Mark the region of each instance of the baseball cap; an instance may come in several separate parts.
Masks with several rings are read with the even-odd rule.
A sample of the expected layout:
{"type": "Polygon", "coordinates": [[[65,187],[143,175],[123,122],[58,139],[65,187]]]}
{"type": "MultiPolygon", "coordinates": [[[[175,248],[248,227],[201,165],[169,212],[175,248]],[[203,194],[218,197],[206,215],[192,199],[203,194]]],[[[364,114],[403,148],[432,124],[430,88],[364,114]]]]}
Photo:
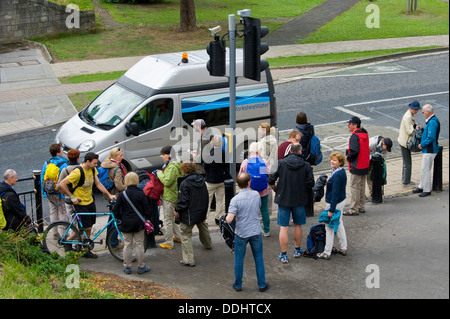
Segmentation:
{"type": "Polygon", "coordinates": [[[418,101],[414,101],[409,104],[409,108],[416,110],[420,110],[420,103],[418,101]]]}
{"type": "Polygon", "coordinates": [[[389,152],[391,152],[391,147],[392,149],[393,144],[392,140],[389,138],[384,138],[384,144],[386,145],[388,153],[389,152]]]}
{"type": "Polygon", "coordinates": [[[354,116],[348,121],[349,125],[350,123],[360,125],[361,123],[361,121],[359,117],[354,116]]]}
{"type": "Polygon", "coordinates": [[[194,128],[194,126],[198,126],[202,128],[204,128],[206,125],[205,121],[202,119],[198,119],[194,120],[191,124],[194,128]]]}

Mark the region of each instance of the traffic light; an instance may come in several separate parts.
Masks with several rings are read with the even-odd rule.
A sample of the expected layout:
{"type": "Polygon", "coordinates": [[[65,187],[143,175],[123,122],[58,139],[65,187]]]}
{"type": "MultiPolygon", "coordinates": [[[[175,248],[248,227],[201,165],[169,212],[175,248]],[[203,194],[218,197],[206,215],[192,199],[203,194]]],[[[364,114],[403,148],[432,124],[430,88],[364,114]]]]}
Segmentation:
{"type": "Polygon", "coordinates": [[[267,43],[261,43],[261,39],[269,33],[267,26],[261,26],[260,19],[248,17],[244,17],[244,56],[244,77],[258,81],[260,81],[260,73],[269,67],[268,61],[261,59],[261,55],[268,51],[269,47],[267,43]]]}
{"type": "Polygon", "coordinates": [[[207,63],[207,68],[211,76],[225,76],[226,72],[226,57],[225,40],[220,40],[217,36],[214,41],[212,41],[207,45],[206,50],[211,59],[207,63]]]}

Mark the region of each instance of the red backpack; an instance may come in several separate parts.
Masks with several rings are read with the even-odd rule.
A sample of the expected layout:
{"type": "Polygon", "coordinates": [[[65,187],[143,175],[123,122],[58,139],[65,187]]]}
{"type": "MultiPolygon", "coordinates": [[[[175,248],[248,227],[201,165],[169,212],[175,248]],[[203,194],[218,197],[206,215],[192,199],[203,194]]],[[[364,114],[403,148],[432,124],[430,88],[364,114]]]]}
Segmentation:
{"type": "Polygon", "coordinates": [[[146,184],[143,190],[146,196],[147,196],[158,201],[163,193],[163,189],[164,187],[161,181],[159,181],[159,180],[155,174],[151,173],[147,175],[149,175],[150,179],[146,184]]]}

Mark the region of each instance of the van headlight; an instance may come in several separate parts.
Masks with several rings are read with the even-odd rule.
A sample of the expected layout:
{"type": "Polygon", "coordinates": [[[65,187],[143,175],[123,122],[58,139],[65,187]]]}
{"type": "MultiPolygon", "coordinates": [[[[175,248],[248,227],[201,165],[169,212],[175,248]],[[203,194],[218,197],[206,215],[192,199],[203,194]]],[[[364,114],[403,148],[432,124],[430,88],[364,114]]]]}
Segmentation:
{"type": "Polygon", "coordinates": [[[95,141],[91,140],[86,140],[78,146],[78,150],[81,152],[88,152],[92,150],[95,146],[95,141]]]}

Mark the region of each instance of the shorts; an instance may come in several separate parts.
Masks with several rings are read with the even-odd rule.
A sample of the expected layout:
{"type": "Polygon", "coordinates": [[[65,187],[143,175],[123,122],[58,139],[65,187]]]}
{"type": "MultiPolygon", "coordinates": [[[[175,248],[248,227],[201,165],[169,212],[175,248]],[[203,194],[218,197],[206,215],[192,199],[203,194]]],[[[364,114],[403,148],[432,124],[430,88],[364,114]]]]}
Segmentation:
{"type": "Polygon", "coordinates": [[[290,222],[291,213],[292,211],[292,215],[293,223],[296,225],[302,225],[306,224],[305,206],[292,207],[288,207],[279,205],[278,209],[278,213],[277,222],[279,226],[284,227],[288,227],[290,222]]]}
{"type": "MultiPolygon", "coordinates": [[[[96,222],[96,215],[78,215],[81,220],[82,225],[84,229],[89,228],[91,228],[96,222]]],[[[90,203],[92,204],[84,205],[74,205],[76,213],[95,213],[96,211],[96,207],[95,202],[90,203]]]]}

